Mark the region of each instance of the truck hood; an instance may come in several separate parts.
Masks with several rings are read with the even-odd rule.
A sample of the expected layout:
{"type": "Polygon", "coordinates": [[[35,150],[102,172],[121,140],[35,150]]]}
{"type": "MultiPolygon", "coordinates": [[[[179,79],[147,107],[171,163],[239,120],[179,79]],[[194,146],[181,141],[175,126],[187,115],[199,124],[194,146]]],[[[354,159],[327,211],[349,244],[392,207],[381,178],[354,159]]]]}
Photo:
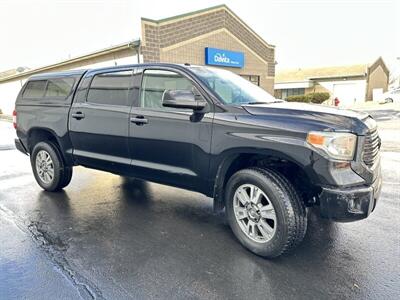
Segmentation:
{"type": "Polygon", "coordinates": [[[251,115],[262,116],[269,116],[273,118],[277,117],[286,119],[288,123],[293,123],[295,124],[299,122],[310,125],[306,127],[316,127],[315,130],[350,131],[359,134],[363,134],[370,129],[367,120],[370,117],[368,113],[342,109],[333,107],[312,104],[291,102],[278,102],[274,103],[265,104],[245,105],[241,106],[251,115]]]}

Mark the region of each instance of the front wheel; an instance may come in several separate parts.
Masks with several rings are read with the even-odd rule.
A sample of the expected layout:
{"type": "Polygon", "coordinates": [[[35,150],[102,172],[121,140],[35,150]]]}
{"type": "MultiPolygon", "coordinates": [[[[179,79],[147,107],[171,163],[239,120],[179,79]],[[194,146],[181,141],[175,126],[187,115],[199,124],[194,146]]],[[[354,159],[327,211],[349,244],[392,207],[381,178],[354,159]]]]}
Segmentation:
{"type": "Polygon", "coordinates": [[[225,196],[228,221],[235,235],[244,246],[256,254],[266,257],[276,257],[288,251],[298,245],[305,236],[307,224],[307,217],[304,203],[290,182],[284,177],[278,173],[268,169],[256,168],[240,170],[232,176],[227,183],[225,196]]]}
{"type": "Polygon", "coordinates": [[[44,190],[52,192],[60,190],[69,184],[71,180],[72,176],[72,168],[65,166],[62,158],[57,146],[50,142],[40,142],[34,146],[31,155],[31,164],[34,175],[37,182],[44,190]]]}

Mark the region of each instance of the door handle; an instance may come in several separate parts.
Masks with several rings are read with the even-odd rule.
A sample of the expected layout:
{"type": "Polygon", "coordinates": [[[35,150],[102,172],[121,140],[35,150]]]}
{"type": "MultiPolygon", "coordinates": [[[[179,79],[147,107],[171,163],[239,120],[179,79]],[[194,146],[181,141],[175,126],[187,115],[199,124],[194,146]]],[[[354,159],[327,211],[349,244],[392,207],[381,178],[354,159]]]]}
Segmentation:
{"type": "Polygon", "coordinates": [[[137,117],[132,117],[130,118],[130,122],[135,123],[137,125],[141,125],[148,124],[148,119],[144,118],[144,116],[135,116],[137,117]]]}
{"type": "Polygon", "coordinates": [[[81,112],[75,112],[77,113],[72,113],[71,116],[72,117],[78,120],[83,119],[85,116],[85,114],[81,112]]]}

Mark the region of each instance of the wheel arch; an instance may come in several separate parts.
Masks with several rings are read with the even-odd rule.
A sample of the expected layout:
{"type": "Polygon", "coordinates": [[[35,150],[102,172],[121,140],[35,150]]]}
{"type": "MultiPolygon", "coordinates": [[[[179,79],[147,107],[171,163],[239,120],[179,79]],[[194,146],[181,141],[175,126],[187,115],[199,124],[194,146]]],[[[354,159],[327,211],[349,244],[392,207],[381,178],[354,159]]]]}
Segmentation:
{"type": "Polygon", "coordinates": [[[44,142],[48,141],[52,143],[56,146],[59,153],[65,164],[72,166],[73,162],[65,153],[65,149],[63,141],[57,135],[54,131],[48,128],[36,127],[32,127],[27,133],[27,149],[29,153],[31,153],[35,145],[40,142],[44,142]]]}
{"type": "Polygon", "coordinates": [[[305,171],[306,167],[292,157],[284,153],[275,150],[263,149],[261,151],[258,149],[236,149],[238,150],[225,155],[220,163],[216,172],[213,189],[214,207],[214,211],[219,212],[225,207],[224,190],[229,178],[236,172],[245,168],[255,167],[270,168],[289,178],[287,179],[298,188],[304,185],[302,196],[307,206],[310,205],[315,201],[314,196],[317,192],[317,187],[312,183],[312,179],[315,175],[305,171]],[[294,176],[289,176],[296,174],[300,182],[296,182],[294,176]]]}

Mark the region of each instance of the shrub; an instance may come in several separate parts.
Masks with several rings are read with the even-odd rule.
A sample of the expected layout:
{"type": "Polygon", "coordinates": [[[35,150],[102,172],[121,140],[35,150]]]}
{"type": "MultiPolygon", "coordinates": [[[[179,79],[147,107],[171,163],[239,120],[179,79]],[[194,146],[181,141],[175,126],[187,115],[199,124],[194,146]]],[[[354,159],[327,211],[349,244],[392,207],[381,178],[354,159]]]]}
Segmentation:
{"type": "Polygon", "coordinates": [[[296,102],[313,103],[320,104],[329,99],[330,98],[330,94],[326,92],[321,92],[319,93],[313,93],[305,95],[295,95],[287,97],[286,101],[287,100],[289,102],[296,102]]]}
{"type": "Polygon", "coordinates": [[[309,97],[306,95],[295,95],[291,96],[288,96],[286,99],[286,101],[291,102],[304,102],[309,103],[310,101],[309,97]]]}
{"type": "Polygon", "coordinates": [[[1,107],[0,109],[0,115],[3,114],[1,107]]]}
{"type": "Polygon", "coordinates": [[[315,93],[309,94],[307,95],[312,103],[320,104],[329,99],[330,98],[330,94],[327,92],[318,92],[320,93],[315,93]]]}

